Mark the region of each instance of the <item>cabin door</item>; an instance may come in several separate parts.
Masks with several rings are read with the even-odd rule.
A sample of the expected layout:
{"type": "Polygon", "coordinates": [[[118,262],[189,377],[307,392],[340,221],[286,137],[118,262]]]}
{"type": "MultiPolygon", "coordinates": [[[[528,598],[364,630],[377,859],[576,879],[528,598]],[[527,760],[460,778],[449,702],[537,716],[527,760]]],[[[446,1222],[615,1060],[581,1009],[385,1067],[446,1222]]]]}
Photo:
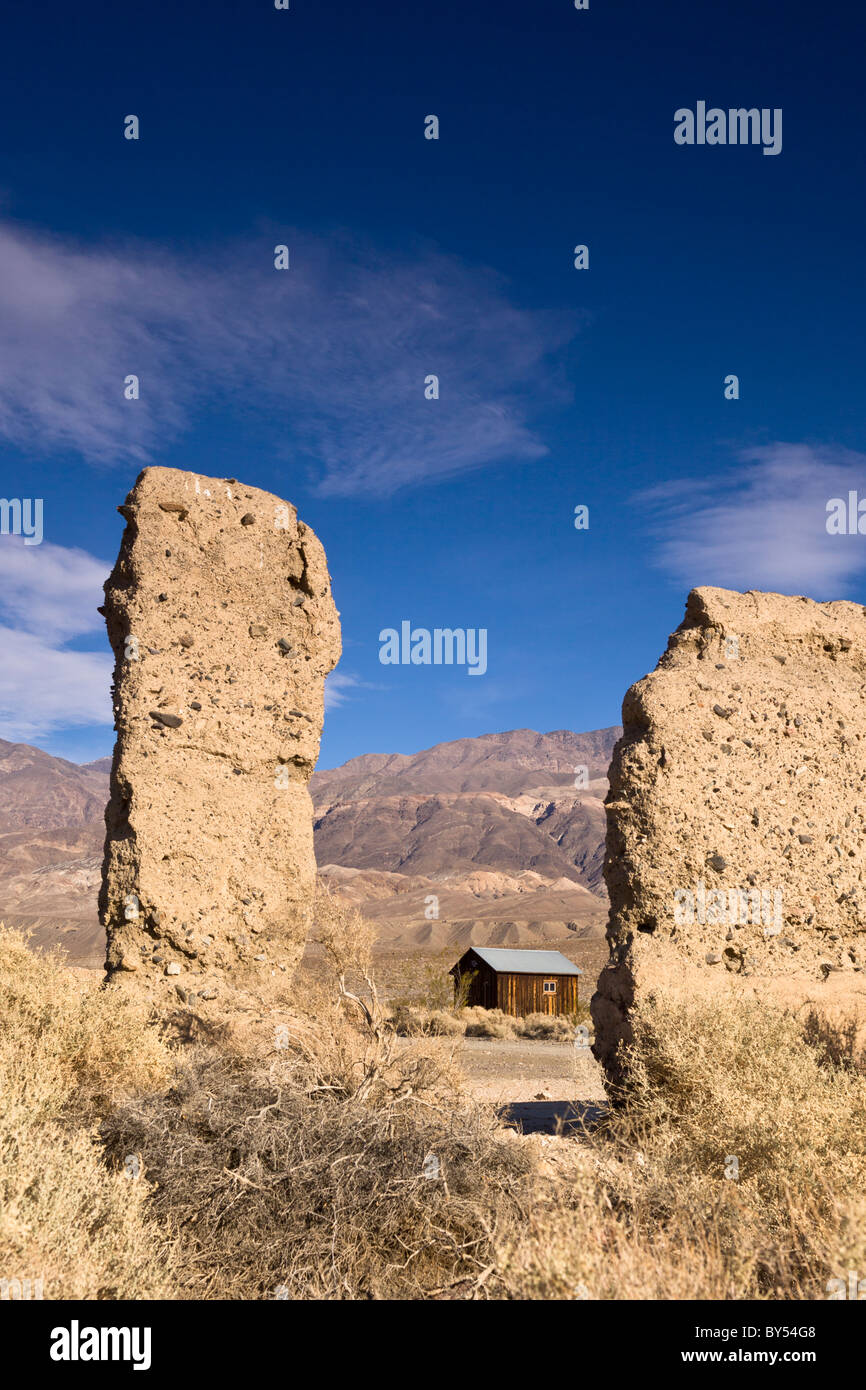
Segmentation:
{"type": "Polygon", "coordinates": [[[557,980],[546,979],[543,981],[542,992],[543,1013],[554,1014],[557,1010],[557,980]]]}

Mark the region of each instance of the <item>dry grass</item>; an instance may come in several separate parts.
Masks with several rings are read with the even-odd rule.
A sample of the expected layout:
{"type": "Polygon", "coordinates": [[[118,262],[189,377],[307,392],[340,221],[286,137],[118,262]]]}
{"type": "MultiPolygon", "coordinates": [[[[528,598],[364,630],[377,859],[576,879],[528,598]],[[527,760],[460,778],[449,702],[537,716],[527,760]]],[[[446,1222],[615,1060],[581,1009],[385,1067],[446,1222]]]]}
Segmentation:
{"type": "Polygon", "coordinates": [[[168,1096],[146,1096],[117,1108],[102,1126],[110,1159],[134,1150],[156,1186],[150,1204],[154,1221],[179,1232],[183,1253],[177,1291],[187,1297],[254,1298],[275,1297],[335,1299],[445,1297],[484,1284],[496,1235],[519,1219],[519,1197],[533,1163],[486,1111],[464,1101],[449,1046],[426,1037],[421,1045],[404,1046],[386,1020],[371,969],[372,936],[356,912],[338,900],[325,898],[318,903],[316,935],[333,969],[336,993],[315,1019],[296,1017],[281,1051],[242,1056],[230,1047],[197,1052],[168,1096]]]}
{"type": "Polygon", "coordinates": [[[145,1019],[124,1001],[83,985],[64,965],[61,953],[46,956],[28,952],[24,936],[0,928],[0,1084],[3,1117],[0,1123],[0,1272],[5,1279],[44,1279],[45,1297],[73,1299],[160,1297],[171,1287],[170,1246],[143,1217],[148,1185],[106,1167],[97,1131],[99,1118],[126,1096],[148,1089],[165,1089],[173,1070],[173,1060],[145,1019]]]}
{"type": "Polygon", "coordinates": [[[273,1297],[282,1288],[291,1299],[428,1298],[479,1279],[499,1231],[515,1224],[531,1160],[477,1109],[437,1104],[426,1087],[381,1088],[375,1102],[326,1090],[322,1079],[332,1071],[292,1060],[253,1070],[215,1057],[194,1067],[171,1097],[125,1106],[104,1128],[109,1150],[118,1158],[132,1147],[158,1184],[152,1199],[153,1217],[178,1229],[184,1246],[177,1287],[187,1297],[250,1298],[273,1297]]]}
{"type": "Polygon", "coordinates": [[[829,1278],[866,1267],[866,1082],[845,1028],[794,1016],[749,999],[649,1001],[639,1014],[630,1090],[603,1129],[585,1138],[541,1142],[517,1136],[462,1093],[447,1036],[397,1039],[377,995],[366,938],[356,938],[353,912],[320,905],[319,936],[333,968],[333,985],[309,1013],[295,999],[281,1046],[271,1033],[198,1031],[198,1040],[170,1051],[158,1029],[109,992],[83,990],[58,959],[32,956],[19,936],[0,932],[0,1083],[8,1100],[0,1134],[3,1165],[0,1272],[5,1278],[45,1277],[45,1297],[406,1299],[411,1298],[822,1298],[829,1278]],[[123,1169],[129,1154],[139,1160],[140,1176],[132,1182],[123,1169]]]}
{"type": "Polygon", "coordinates": [[[429,1009],[402,1003],[388,1012],[388,1021],[398,1034],[405,1036],[461,1036],[495,1039],[524,1039],[554,1041],[568,1043],[573,1042],[576,1026],[585,1020],[588,1026],[590,1021],[588,1008],[582,1006],[574,1015],[564,1016],[534,1013],[523,1018],[507,1014],[498,1009],[486,1009],[477,1006],[447,1009],[429,1009]]]}
{"type": "Polygon", "coordinates": [[[679,998],[647,1001],[637,1019],[631,1088],[603,1130],[577,1149],[568,1182],[558,1182],[534,1208],[530,1227],[515,1231],[502,1257],[503,1278],[511,1296],[544,1298],[659,1299],[825,1298],[829,1279],[866,1266],[866,1078],[848,1059],[844,1036],[832,1038],[832,1024],[804,1028],[802,1021],[753,1000],[697,1001],[679,998]],[[846,1060],[840,1065],[831,1059],[838,1050],[846,1060]]]}

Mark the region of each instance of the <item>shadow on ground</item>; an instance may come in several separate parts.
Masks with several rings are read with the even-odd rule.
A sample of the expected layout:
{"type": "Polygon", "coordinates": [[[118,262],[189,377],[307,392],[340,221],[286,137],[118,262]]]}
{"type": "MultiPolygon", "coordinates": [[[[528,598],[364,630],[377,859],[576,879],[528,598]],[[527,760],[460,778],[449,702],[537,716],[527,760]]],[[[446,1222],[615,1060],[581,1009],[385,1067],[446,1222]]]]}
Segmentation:
{"type": "Polygon", "coordinates": [[[502,1107],[497,1112],[503,1121],[525,1134],[539,1133],[558,1134],[581,1133],[591,1130],[607,1115],[608,1107],[605,1102],[555,1101],[516,1102],[502,1107]]]}

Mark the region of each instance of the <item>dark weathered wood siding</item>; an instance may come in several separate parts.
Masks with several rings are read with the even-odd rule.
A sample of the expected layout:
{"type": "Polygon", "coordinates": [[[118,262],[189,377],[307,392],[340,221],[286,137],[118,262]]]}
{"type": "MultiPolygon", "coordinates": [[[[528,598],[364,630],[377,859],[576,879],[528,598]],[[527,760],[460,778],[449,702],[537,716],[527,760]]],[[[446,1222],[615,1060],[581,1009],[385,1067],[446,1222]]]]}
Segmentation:
{"type": "Polygon", "coordinates": [[[496,1002],[496,971],[472,951],[468,951],[455,965],[455,983],[461,972],[473,975],[466,999],[467,1004],[470,1008],[495,1009],[500,1007],[496,1002]]]}
{"type": "Polygon", "coordinates": [[[568,1014],[576,1012],[578,1002],[578,977],[569,975],[534,975],[503,972],[497,975],[497,1006],[505,1013],[522,1017],[532,1013],[568,1014]],[[544,982],[554,982],[556,986],[555,993],[544,993],[544,982]]]}
{"type": "Polygon", "coordinates": [[[466,1000],[469,1007],[498,1008],[512,1016],[524,1017],[530,1013],[571,1014],[577,1010],[579,977],[570,975],[497,972],[470,949],[452,970],[456,985],[462,973],[470,973],[472,977],[466,1000]],[[546,981],[555,983],[557,989],[552,993],[546,993],[543,986],[546,981]]]}

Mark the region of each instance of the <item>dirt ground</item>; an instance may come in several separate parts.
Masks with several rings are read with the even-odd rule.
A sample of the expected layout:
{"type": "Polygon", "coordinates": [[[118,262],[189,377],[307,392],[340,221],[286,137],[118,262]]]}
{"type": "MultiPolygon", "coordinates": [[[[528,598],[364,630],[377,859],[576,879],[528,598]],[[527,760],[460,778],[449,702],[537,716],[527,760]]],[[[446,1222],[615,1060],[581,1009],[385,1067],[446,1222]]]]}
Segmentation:
{"type": "Polygon", "coordinates": [[[600,1069],[587,1046],[537,1041],[465,1038],[461,1042],[455,1055],[466,1077],[468,1090],[476,1099],[496,1105],[506,1118],[525,1133],[541,1132],[552,1133],[591,1125],[605,1113],[606,1101],[600,1069]]]}

